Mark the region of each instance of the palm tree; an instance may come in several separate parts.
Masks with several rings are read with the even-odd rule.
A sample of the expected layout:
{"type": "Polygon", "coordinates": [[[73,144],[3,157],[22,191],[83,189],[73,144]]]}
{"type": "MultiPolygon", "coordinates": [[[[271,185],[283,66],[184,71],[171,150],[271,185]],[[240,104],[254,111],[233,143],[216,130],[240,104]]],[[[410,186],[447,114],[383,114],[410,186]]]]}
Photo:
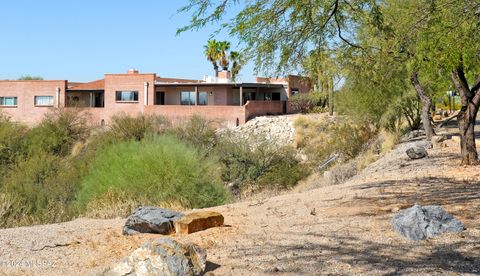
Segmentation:
{"type": "Polygon", "coordinates": [[[221,53],[220,54],[220,64],[223,70],[226,71],[228,70],[229,63],[227,55],[227,52],[230,48],[230,42],[226,41],[220,41],[219,43],[218,41],[218,46],[221,53]]]}
{"type": "Polygon", "coordinates": [[[218,71],[219,66],[218,66],[217,62],[221,57],[220,42],[219,42],[214,39],[207,41],[207,45],[204,46],[204,53],[207,58],[207,60],[211,62],[213,66],[215,72],[215,76],[218,77],[218,71]]]}
{"type": "Polygon", "coordinates": [[[243,65],[243,61],[242,56],[239,52],[233,51],[230,52],[230,56],[229,58],[232,63],[231,69],[232,79],[235,82],[236,77],[241,69],[243,65]]]}

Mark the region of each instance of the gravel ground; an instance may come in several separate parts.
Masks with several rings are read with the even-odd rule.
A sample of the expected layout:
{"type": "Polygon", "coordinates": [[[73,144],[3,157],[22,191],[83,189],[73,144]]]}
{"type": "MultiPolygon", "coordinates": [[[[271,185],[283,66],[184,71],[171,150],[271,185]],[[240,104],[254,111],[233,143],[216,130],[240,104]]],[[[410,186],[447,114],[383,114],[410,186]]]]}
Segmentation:
{"type": "MultiPolygon", "coordinates": [[[[265,200],[245,202],[212,208],[224,214],[226,226],[195,233],[187,236],[174,236],[177,240],[194,242],[206,248],[208,253],[207,269],[216,275],[263,275],[267,274],[290,275],[365,275],[386,275],[401,274],[424,275],[480,275],[480,167],[464,167],[459,165],[458,145],[449,139],[445,148],[429,150],[429,158],[414,161],[408,160],[404,152],[410,144],[402,144],[345,184],[325,187],[302,193],[287,194],[265,200]],[[421,204],[439,204],[463,222],[467,228],[463,233],[447,234],[421,242],[414,242],[407,240],[393,231],[390,222],[395,213],[416,203],[421,204]]],[[[125,237],[120,234],[124,219],[104,220],[79,219],[68,223],[0,230],[0,274],[11,275],[86,275],[99,271],[130,253],[144,242],[159,237],[158,235],[144,235],[125,237]]]]}

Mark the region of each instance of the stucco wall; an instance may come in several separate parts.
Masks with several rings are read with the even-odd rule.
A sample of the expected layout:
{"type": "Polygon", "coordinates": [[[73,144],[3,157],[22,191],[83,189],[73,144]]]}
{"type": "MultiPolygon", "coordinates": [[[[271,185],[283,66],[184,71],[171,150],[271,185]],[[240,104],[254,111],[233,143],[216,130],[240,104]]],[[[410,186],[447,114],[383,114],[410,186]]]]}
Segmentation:
{"type": "Polygon", "coordinates": [[[57,101],[62,108],[65,102],[65,90],[68,82],[63,80],[61,81],[0,81],[0,97],[17,97],[17,107],[0,107],[0,111],[11,117],[12,120],[30,125],[36,124],[42,120],[44,116],[52,107],[39,107],[34,105],[34,96],[54,96],[54,107],[57,107],[57,101]],[[60,89],[60,99],[56,98],[57,88],[60,89]]]}

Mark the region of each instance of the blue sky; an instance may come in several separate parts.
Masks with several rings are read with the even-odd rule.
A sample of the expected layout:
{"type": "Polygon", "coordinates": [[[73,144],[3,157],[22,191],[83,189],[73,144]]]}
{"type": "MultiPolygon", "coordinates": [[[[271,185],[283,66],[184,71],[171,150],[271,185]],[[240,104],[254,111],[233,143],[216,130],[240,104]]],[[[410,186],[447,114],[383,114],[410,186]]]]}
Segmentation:
{"type": "MultiPolygon", "coordinates": [[[[177,14],[176,10],[188,1],[184,0],[73,0],[16,0],[14,1],[3,1],[0,5],[0,79],[15,79],[26,74],[42,76],[46,79],[67,79],[73,81],[88,81],[102,78],[104,73],[122,73],[131,68],[138,68],[141,72],[156,73],[164,77],[202,78],[206,74],[213,75],[213,69],[203,54],[203,46],[209,38],[215,26],[210,27],[198,32],[189,32],[176,36],[176,29],[188,23],[189,18],[187,14],[177,14]]],[[[241,73],[240,80],[253,81],[253,68],[248,64],[241,73]]],[[[233,39],[221,35],[218,39],[226,39],[236,43],[233,39]]]]}

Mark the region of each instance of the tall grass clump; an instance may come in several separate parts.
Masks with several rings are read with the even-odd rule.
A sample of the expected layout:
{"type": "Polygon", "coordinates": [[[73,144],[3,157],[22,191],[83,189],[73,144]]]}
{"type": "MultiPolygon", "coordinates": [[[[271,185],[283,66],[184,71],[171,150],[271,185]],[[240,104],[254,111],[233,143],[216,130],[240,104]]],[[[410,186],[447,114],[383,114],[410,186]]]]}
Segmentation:
{"type": "MultiPolygon", "coordinates": [[[[82,187],[78,194],[78,202],[81,209],[89,209],[89,205],[101,206],[105,201],[114,204],[122,204],[127,200],[142,204],[162,205],[167,203],[180,205],[187,208],[200,208],[218,205],[224,203],[227,199],[227,193],[221,182],[215,160],[207,158],[202,158],[196,149],[180,141],[175,137],[168,135],[149,137],[141,141],[132,140],[114,144],[98,153],[91,164],[89,173],[83,178],[82,187]]],[[[103,204],[105,208],[115,207],[103,204]]]]}
{"type": "Polygon", "coordinates": [[[121,140],[129,140],[131,139],[139,141],[143,139],[149,135],[159,134],[163,133],[166,129],[170,127],[170,121],[166,118],[162,116],[156,115],[150,115],[140,114],[136,116],[131,116],[124,114],[120,114],[112,117],[112,120],[110,126],[110,134],[115,138],[121,140]]]}

